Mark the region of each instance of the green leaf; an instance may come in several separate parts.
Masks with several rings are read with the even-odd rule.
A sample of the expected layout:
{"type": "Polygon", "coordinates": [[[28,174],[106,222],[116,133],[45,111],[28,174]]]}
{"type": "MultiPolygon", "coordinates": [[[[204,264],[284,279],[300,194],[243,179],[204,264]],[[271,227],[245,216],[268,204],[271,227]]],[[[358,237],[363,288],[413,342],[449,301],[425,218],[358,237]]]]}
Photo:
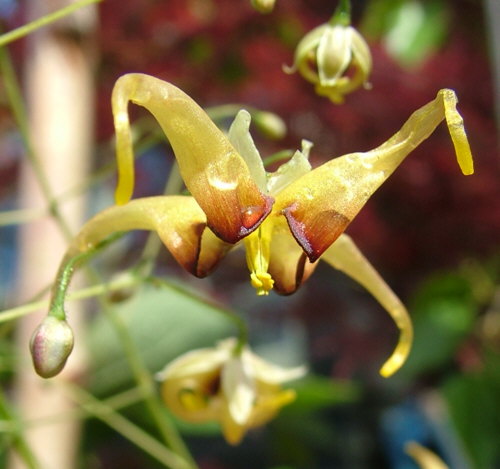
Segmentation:
{"type": "Polygon", "coordinates": [[[454,425],[477,469],[488,469],[494,467],[500,459],[500,447],[498,443],[500,424],[500,408],[498,404],[498,397],[500,393],[500,383],[497,379],[500,366],[500,355],[496,354],[494,361],[490,359],[485,368],[482,372],[465,375],[457,375],[447,380],[443,386],[443,390],[454,425]],[[491,367],[495,368],[495,373],[491,373],[491,367]]]}
{"type": "Polygon", "coordinates": [[[357,400],[361,397],[361,390],[359,386],[349,381],[334,380],[332,378],[309,374],[292,386],[297,392],[297,398],[293,403],[283,409],[282,413],[309,413],[324,408],[346,403],[351,403],[357,400]]]}
{"type": "MultiPolygon", "coordinates": [[[[140,353],[142,359],[153,373],[159,371],[169,362],[181,354],[193,349],[214,345],[217,340],[235,334],[232,324],[215,307],[200,299],[173,288],[155,288],[151,286],[144,286],[130,299],[119,306],[119,313],[140,353]]],[[[88,339],[91,353],[91,368],[90,372],[92,393],[107,394],[132,383],[132,374],[124,355],[122,346],[112,326],[104,315],[98,315],[91,326],[88,339]]]]}
{"type": "Polygon", "coordinates": [[[457,274],[447,273],[445,274],[438,274],[427,280],[420,290],[409,308],[414,322],[414,343],[408,360],[400,371],[400,376],[407,378],[423,372],[433,371],[451,362],[458,347],[462,341],[471,331],[473,326],[477,308],[471,292],[470,284],[462,277],[457,274]]]}
{"type": "Polygon", "coordinates": [[[370,3],[362,28],[367,34],[383,41],[388,52],[402,65],[408,67],[416,66],[423,61],[443,43],[448,27],[448,17],[446,5],[442,0],[423,1],[419,0],[381,0],[370,3]]]}

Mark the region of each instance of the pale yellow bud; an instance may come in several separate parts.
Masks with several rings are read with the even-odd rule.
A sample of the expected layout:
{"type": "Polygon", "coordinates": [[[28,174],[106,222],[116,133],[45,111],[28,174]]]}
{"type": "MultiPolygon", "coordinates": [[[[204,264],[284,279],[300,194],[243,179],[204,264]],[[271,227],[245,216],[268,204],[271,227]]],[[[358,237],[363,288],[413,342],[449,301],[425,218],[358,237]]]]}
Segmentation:
{"type": "Polygon", "coordinates": [[[285,68],[285,72],[292,73],[297,71],[308,81],[315,85],[316,92],[320,95],[329,97],[332,101],[338,104],[343,102],[345,95],[362,86],[368,87],[368,79],[372,65],[371,53],[365,41],[358,31],[351,26],[327,23],[312,30],[300,41],[295,53],[294,63],[291,68],[285,68]]]}

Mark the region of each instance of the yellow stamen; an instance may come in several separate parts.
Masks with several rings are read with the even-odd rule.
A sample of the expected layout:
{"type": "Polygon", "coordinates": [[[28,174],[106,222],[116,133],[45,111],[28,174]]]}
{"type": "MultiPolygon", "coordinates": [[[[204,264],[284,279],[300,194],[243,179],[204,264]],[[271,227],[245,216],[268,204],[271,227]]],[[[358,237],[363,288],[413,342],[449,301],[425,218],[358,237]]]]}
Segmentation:
{"type": "Polygon", "coordinates": [[[207,407],[207,402],[200,393],[195,391],[191,389],[184,389],[179,392],[179,400],[184,409],[188,411],[193,412],[202,410],[207,407]]]}
{"type": "Polygon", "coordinates": [[[268,295],[274,284],[274,281],[268,271],[270,255],[270,245],[272,229],[272,223],[267,219],[256,231],[247,236],[244,240],[246,252],[246,258],[248,267],[250,271],[250,277],[252,285],[256,290],[258,296],[268,295]]]}
{"type": "Polygon", "coordinates": [[[270,290],[273,288],[274,282],[271,276],[268,272],[251,272],[250,276],[252,285],[257,291],[257,295],[261,296],[264,295],[268,295],[270,290]]]}

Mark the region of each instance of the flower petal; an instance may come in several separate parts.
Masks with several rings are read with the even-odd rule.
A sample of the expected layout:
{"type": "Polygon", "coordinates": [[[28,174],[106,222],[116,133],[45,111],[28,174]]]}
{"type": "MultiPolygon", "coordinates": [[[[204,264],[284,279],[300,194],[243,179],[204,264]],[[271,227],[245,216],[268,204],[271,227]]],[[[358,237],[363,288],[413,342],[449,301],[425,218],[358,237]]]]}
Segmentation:
{"type": "Polygon", "coordinates": [[[230,350],[211,348],[204,348],[190,351],[180,356],[171,362],[161,371],[156,374],[156,379],[162,381],[169,379],[178,379],[183,377],[212,372],[221,366],[230,356],[230,350]]]}
{"type": "Polygon", "coordinates": [[[306,140],[302,140],[302,149],[296,151],[290,160],[283,164],[274,172],[267,175],[267,187],[270,194],[273,195],[277,194],[294,181],[311,170],[311,166],[308,159],[310,150],[314,144],[306,140]]]}
{"type": "Polygon", "coordinates": [[[265,424],[275,417],[282,407],[289,404],[295,400],[296,396],[296,392],[291,389],[282,390],[278,388],[275,392],[263,395],[259,395],[251,417],[250,428],[258,427],[265,424]]]}
{"type": "Polygon", "coordinates": [[[235,149],[245,161],[249,169],[251,176],[259,188],[263,193],[267,193],[266,174],[265,169],[259,152],[255,145],[249,130],[250,129],[251,117],[250,113],[242,108],[237,114],[229,129],[228,136],[229,140],[235,149]]]}
{"type": "Polygon", "coordinates": [[[204,111],[187,95],[171,84],[147,75],[139,74],[128,74],[119,78],[115,85],[112,98],[113,112],[116,132],[119,181],[116,193],[117,203],[121,204],[126,202],[131,198],[133,187],[133,157],[127,106],[129,101],[145,107],[155,116],[169,140],[177,159],[181,174],[189,190],[207,216],[208,226],[224,241],[234,243],[256,229],[271,210],[272,199],[263,194],[252,179],[248,167],[221,130],[217,128],[204,111]]]}
{"type": "Polygon", "coordinates": [[[413,338],[413,329],[410,317],[406,309],[399,299],[380,276],[347,235],[341,235],[324,254],[322,258],[333,267],[342,271],[367,289],[390,314],[400,331],[400,337],[397,345],[393,353],[380,370],[382,376],[387,377],[396,372],[404,363],[409,355],[413,338]]]}
{"type": "Polygon", "coordinates": [[[347,69],[352,58],[351,47],[353,28],[337,25],[326,28],[324,33],[321,38],[318,46],[317,55],[317,64],[319,75],[319,82],[321,86],[330,86],[334,85],[347,69]]]}
{"type": "Polygon", "coordinates": [[[473,170],[472,159],[462,120],[456,109],[456,96],[452,90],[441,90],[435,99],[412,114],[400,131],[379,147],[369,152],[348,154],[332,160],[306,174],[287,187],[277,196],[273,211],[283,213],[286,217],[292,233],[312,262],[319,258],[326,249],[337,239],[375,191],[392,173],[410,152],[431,134],[442,120],[446,119],[455,148],[457,159],[464,174],[471,174],[473,170]]]}
{"type": "Polygon", "coordinates": [[[353,60],[359,68],[361,74],[363,78],[362,82],[366,82],[371,71],[372,65],[372,59],[370,50],[367,44],[364,39],[361,35],[356,29],[352,28],[352,48],[353,60]]]}
{"type": "Polygon", "coordinates": [[[227,404],[231,418],[239,425],[243,426],[247,424],[250,418],[254,401],[256,397],[254,380],[249,369],[250,364],[241,359],[241,355],[230,359],[224,364],[221,377],[221,383],[223,392],[227,400],[227,404]]]}
{"type": "Polygon", "coordinates": [[[246,355],[246,359],[251,363],[253,374],[256,380],[269,384],[279,384],[300,378],[306,374],[307,370],[306,366],[300,366],[292,368],[285,368],[271,363],[258,356],[249,350],[242,352],[246,355]]]}
{"type": "Polygon", "coordinates": [[[284,217],[278,215],[272,214],[274,227],[272,237],[270,252],[271,254],[269,262],[268,271],[274,280],[274,288],[278,293],[287,295],[296,291],[300,286],[312,273],[316,267],[318,263],[311,263],[301,248],[292,235],[284,217]]]}
{"type": "Polygon", "coordinates": [[[202,277],[211,271],[233,245],[224,242],[211,233],[206,227],[206,216],[193,197],[185,196],[158,196],[145,198],[135,199],[124,205],[113,206],[97,214],[94,218],[87,222],[73,243],[80,250],[84,250],[100,241],[114,232],[136,230],[147,230],[156,231],[165,245],[180,265],[193,274],[202,277]]]}
{"type": "Polygon", "coordinates": [[[305,79],[313,83],[318,83],[319,78],[315,61],[316,51],[322,36],[329,26],[328,24],[323,24],[310,31],[302,38],[297,47],[294,56],[294,63],[292,67],[284,67],[284,71],[287,73],[293,73],[298,70],[305,79]]]}

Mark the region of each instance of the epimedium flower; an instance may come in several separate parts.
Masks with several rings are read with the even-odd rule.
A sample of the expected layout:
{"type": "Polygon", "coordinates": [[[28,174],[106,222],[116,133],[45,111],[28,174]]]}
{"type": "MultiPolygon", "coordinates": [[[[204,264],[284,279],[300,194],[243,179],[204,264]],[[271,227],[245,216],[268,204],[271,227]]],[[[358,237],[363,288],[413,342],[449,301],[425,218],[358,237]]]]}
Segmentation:
{"type": "Polygon", "coordinates": [[[235,339],[230,338],[218,343],[216,347],[194,350],[179,357],[166,366],[156,377],[162,382],[162,396],[169,409],[177,416],[187,421],[195,423],[215,421],[220,423],[225,439],[232,444],[238,444],[249,429],[261,426],[274,418],[281,408],[295,399],[295,390],[281,388],[283,383],[302,377],[306,371],[305,367],[283,368],[267,362],[253,353],[248,346],[240,347],[235,339]]]}
{"type": "MultiPolygon", "coordinates": [[[[434,100],[413,113],[399,131],[382,145],[368,152],[357,152],[335,158],[312,170],[307,158],[312,144],[305,142],[289,161],[272,173],[266,171],[249,131],[250,115],[240,111],[226,136],[191,98],[170,83],[142,74],[127,74],[118,79],[113,90],[112,103],[115,127],[118,167],[117,204],[99,213],[86,223],[69,248],[66,259],[93,249],[114,232],[140,229],[156,231],[166,247],[185,269],[199,277],[207,276],[231,249],[241,245],[245,248],[251,283],[259,295],[266,295],[273,289],[282,294],[291,294],[312,274],[320,259],[351,277],[367,289],[390,314],[401,333],[395,349],[380,371],[383,376],[390,376],[404,363],[411,347],[413,326],[405,307],[344,231],[370,197],[412,150],[428,137],[442,120],[446,120],[462,172],[470,175],[473,171],[472,157],[460,114],[456,110],[457,98],[452,90],[440,90],[434,100]],[[131,200],[134,184],[133,149],[127,108],[129,101],[145,107],[154,115],[168,138],[178,162],[180,172],[191,195],[159,196],[131,200]]],[[[67,288],[68,278],[64,277],[61,288],[67,288]]]]}
{"type": "Polygon", "coordinates": [[[372,66],[372,60],[370,50],[366,42],[359,32],[349,24],[349,20],[342,12],[334,15],[330,21],[315,28],[305,35],[296,48],[292,67],[284,67],[285,72],[290,73],[299,72],[303,78],[315,85],[315,90],[317,94],[328,97],[333,103],[340,104],[344,102],[344,96],[356,90],[361,86],[369,87],[368,81],[372,66]]]}

